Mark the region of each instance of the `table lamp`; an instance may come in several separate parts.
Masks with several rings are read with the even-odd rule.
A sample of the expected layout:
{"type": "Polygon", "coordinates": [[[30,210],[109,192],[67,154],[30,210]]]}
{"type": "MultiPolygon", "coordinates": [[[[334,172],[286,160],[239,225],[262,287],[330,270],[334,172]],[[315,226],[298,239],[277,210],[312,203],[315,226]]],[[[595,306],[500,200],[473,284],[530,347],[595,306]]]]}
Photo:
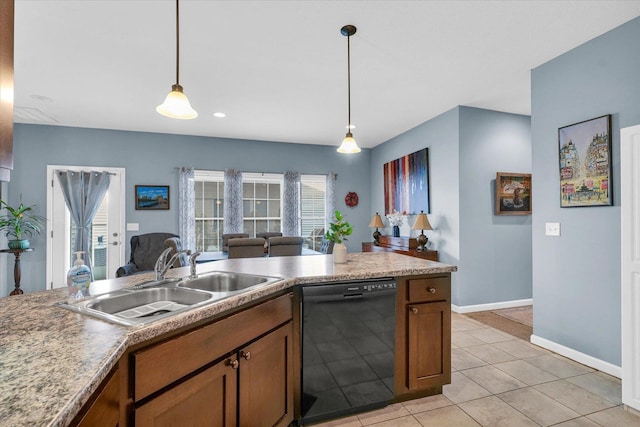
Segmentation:
{"type": "Polygon", "coordinates": [[[426,250],[426,246],[428,239],[424,234],[424,230],[433,230],[430,224],[426,214],[421,210],[420,214],[418,214],[416,219],[411,229],[417,230],[421,230],[421,235],[417,236],[418,250],[421,251],[426,250]]]}
{"type": "Polygon", "coordinates": [[[379,238],[381,234],[378,229],[380,227],[384,227],[384,224],[378,212],[376,212],[376,213],[373,217],[369,225],[371,228],[375,227],[376,229],[373,234],[374,241],[374,245],[379,245],[379,238]]]}

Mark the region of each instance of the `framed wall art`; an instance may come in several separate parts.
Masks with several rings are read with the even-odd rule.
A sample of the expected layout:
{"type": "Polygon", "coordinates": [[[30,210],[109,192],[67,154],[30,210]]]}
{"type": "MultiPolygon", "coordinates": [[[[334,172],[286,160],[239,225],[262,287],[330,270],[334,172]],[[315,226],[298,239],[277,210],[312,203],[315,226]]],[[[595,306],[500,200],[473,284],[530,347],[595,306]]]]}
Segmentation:
{"type": "Polygon", "coordinates": [[[170,191],[169,186],[161,185],[135,185],[135,210],[170,210],[170,191]]]}
{"type": "Polygon", "coordinates": [[[599,117],[563,127],[558,129],[559,147],[560,184],[561,207],[575,207],[608,206],[613,204],[611,179],[612,175],[611,148],[611,114],[599,117]]]}
{"type": "Polygon", "coordinates": [[[497,172],[495,183],[495,215],[530,215],[532,206],[531,201],[531,174],[497,172]]]}
{"type": "Polygon", "coordinates": [[[430,214],[429,189],[428,150],[429,149],[425,148],[416,152],[404,156],[400,158],[384,164],[383,168],[384,184],[385,214],[390,214],[397,211],[403,214],[418,214],[421,210],[430,214]]]}

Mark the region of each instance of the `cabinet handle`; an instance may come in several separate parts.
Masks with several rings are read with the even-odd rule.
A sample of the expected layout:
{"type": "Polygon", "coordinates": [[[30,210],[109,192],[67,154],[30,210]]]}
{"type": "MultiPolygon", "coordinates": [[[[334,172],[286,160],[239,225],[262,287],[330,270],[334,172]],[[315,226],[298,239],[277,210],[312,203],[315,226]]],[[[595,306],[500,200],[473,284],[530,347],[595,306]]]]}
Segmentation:
{"type": "Polygon", "coordinates": [[[251,354],[250,351],[244,352],[245,351],[241,351],[240,354],[240,356],[244,358],[245,360],[249,360],[251,358],[251,354]]]}
{"type": "Polygon", "coordinates": [[[414,307],[410,307],[410,311],[414,314],[417,314],[418,312],[418,308],[414,307]]]}
{"type": "Polygon", "coordinates": [[[226,363],[229,366],[233,369],[237,369],[239,364],[238,360],[234,360],[228,359],[226,363]]]}
{"type": "Polygon", "coordinates": [[[427,290],[428,292],[433,294],[434,293],[436,292],[436,289],[432,287],[428,287],[427,290]]]}

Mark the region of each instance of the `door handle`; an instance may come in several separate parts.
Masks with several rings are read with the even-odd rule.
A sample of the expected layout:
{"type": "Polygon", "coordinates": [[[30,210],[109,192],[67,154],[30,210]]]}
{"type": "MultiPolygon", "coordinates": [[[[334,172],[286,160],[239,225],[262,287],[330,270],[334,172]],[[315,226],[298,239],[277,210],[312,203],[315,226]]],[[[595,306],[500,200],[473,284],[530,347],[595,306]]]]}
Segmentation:
{"type": "Polygon", "coordinates": [[[117,242],[114,242],[110,243],[114,246],[120,245],[119,244],[119,242],[115,241],[117,242]]]}
{"type": "Polygon", "coordinates": [[[233,369],[237,369],[239,364],[238,360],[233,360],[229,359],[226,361],[226,365],[229,366],[233,369]]]}
{"type": "Polygon", "coordinates": [[[244,358],[245,360],[249,360],[251,357],[251,353],[249,351],[245,352],[246,351],[241,351],[240,354],[240,356],[244,358]]]}
{"type": "Polygon", "coordinates": [[[417,314],[418,312],[418,308],[412,306],[411,308],[410,306],[410,310],[413,314],[417,314]]]}

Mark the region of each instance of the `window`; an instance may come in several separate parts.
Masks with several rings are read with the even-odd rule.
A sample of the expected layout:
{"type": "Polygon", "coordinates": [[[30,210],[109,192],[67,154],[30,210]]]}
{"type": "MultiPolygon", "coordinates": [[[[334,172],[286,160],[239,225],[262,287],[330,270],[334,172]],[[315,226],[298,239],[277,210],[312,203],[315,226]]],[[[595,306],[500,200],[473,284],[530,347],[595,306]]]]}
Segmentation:
{"type": "MultiPolygon", "coordinates": [[[[283,191],[283,174],[243,173],[243,231],[253,237],[257,232],[270,231],[275,232],[282,231],[283,191]]],[[[214,252],[222,250],[222,236],[224,228],[224,173],[220,171],[212,171],[194,170],[195,189],[196,250],[202,252],[214,252]]],[[[300,192],[300,235],[305,237],[305,246],[313,250],[319,250],[325,230],[326,216],[326,175],[301,175],[300,192]]]]}
{"type": "Polygon", "coordinates": [[[244,232],[254,237],[257,232],[264,232],[268,231],[277,232],[282,231],[281,225],[282,213],[282,202],[283,174],[267,174],[243,173],[243,202],[244,232]]]}
{"type": "Polygon", "coordinates": [[[305,237],[305,245],[310,249],[319,251],[325,231],[326,215],[326,176],[322,175],[301,175],[300,202],[300,213],[301,235],[305,237]]]}
{"type": "Polygon", "coordinates": [[[196,247],[197,251],[204,252],[208,251],[213,252],[222,250],[222,244],[224,201],[224,176],[223,172],[194,170],[195,192],[196,247]]]}

